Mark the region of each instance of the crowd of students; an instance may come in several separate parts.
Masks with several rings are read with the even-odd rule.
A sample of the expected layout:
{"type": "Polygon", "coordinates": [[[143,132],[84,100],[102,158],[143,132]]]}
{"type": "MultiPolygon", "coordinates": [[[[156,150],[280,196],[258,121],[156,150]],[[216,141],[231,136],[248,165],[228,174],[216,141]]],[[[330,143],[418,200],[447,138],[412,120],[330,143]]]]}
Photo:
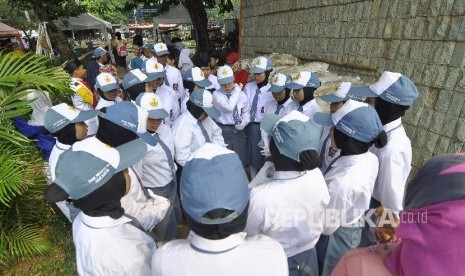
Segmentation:
{"type": "Polygon", "coordinates": [[[80,275],[432,275],[458,275],[463,254],[459,246],[459,234],[465,226],[460,212],[464,207],[464,155],[450,155],[434,158],[421,168],[410,184],[406,185],[411,166],[412,153],[410,141],[402,125],[401,118],[419,95],[412,81],[401,73],[383,72],[378,80],[366,87],[346,82],[322,84],[315,72],[301,71],[295,78],[273,71],[272,60],[266,57],[256,57],[249,68],[254,80],[247,82],[249,72],[240,68],[239,55],[233,52],[226,58],[227,64],[219,64],[216,55],[182,72],[167,63],[169,52],[164,43],[141,46],[144,58],[130,65],[134,67],[120,81],[104,69],[105,50],[97,48],[93,54],[99,72],[90,80],[79,60],[68,61],[63,68],[71,74],[72,106],[62,102],[46,112],[44,126],[57,140],[49,160],[52,182],[43,193],[48,201],[55,202],[72,224],[78,271],[80,275]],[[188,239],[176,239],[179,224],[186,224],[190,230],[188,239]],[[364,222],[369,218],[379,221],[386,213],[394,218],[375,227],[364,222]],[[331,105],[329,114],[322,112],[315,95],[331,105]],[[423,218],[424,213],[428,220],[402,220],[409,215],[423,218]]]}

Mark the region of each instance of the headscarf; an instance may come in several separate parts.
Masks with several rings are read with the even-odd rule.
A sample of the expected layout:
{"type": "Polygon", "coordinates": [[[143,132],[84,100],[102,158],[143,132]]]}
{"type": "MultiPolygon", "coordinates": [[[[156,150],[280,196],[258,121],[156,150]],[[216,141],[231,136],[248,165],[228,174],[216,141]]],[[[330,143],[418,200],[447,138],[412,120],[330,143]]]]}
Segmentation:
{"type": "MultiPolygon", "coordinates": [[[[203,224],[198,222],[193,219],[186,213],[184,213],[186,217],[188,222],[189,228],[193,231],[198,235],[204,238],[212,240],[224,239],[233,234],[241,232],[245,229],[246,224],[248,215],[248,210],[249,202],[242,213],[237,217],[233,220],[229,222],[221,224],[203,224]]],[[[206,216],[212,219],[225,217],[233,211],[225,209],[217,209],[207,213],[206,216]]]]}
{"type": "Polygon", "coordinates": [[[191,81],[185,80],[183,80],[183,87],[186,89],[188,89],[190,95],[193,91],[195,86],[195,83],[191,81]]]}
{"type": "Polygon", "coordinates": [[[145,92],[146,88],[146,83],[138,83],[124,90],[128,93],[131,100],[135,101],[138,95],[144,92],[145,92]]]}
{"type": "Polygon", "coordinates": [[[118,219],[124,214],[124,210],[121,206],[121,198],[126,194],[126,182],[123,171],[117,173],[103,185],[86,196],[80,199],[74,201],[74,206],[83,211],[86,215],[94,217],[109,216],[114,219],[118,219]]]}
{"type": "Polygon", "coordinates": [[[408,106],[404,106],[391,103],[382,99],[378,97],[376,100],[375,105],[375,109],[377,112],[383,125],[385,125],[403,116],[408,108],[410,107],[408,106]]]}
{"type": "Polygon", "coordinates": [[[374,144],[378,148],[384,147],[387,143],[387,135],[385,131],[382,131],[373,141],[369,142],[363,142],[355,139],[349,136],[335,128],[333,128],[333,133],[335,142],[337,148],[341,150],[340,156],[345,156],[361,154],[366,153],[370,147],[374,144]]]}
{"type": "Polygon", "coordinates": [[[202,114],[206,112],[200,107],[196,105],[190,100],[189,99],[186,103],[186,107],[187,109],[190,113],[195,119],[199,119],[202,114]]]}
{"type": "Polygon", "coordinates": [[[99,126],[95,137],[104,143],[109,145],[113,147],[116,147],[136,139],[138,138],[137,134],[114,123],[108,120],[98,116],[99,122],[99,126]]]}
{"type": "Polygon", "coordinates": [[[72,145],[76,142],[78,141],[76,134],[75,123],[70,123],[64,127],[53,134],[61,144],[72,145]]]}
{"type": "Polygon", "coordinates": [[[312,170],[318,167],[319,163],[319,156],[316,150],[306,150],[300,153],[299,158],[300,162],[292,159],[280,153],[273,138],[271,138],[269,148],[275,167],[276,171],[299,171],[312,170]]]}
{"type": "Polygon", "coordinates": [[[285,88],[285,98],[282,100],[276,103],[279,105],[281,105],[285,103],[290,97],[290,93],[291,89],[287,88],[285,88]]]}
{"type": "Polygon", "coordinates": [[[304,87],[303,90],[304,94],[304,98],[303,101],[299,102],[299,105],[302,106],[314,99],[314,91],[317,89],[314,87],[304,87]]]}
{"type": "Polygon", "coordinates": [[[271,75],[272,70],[273,69],[269,70],[268,70],[263,73],[265,73],[265,77],[264,81],[260,82],[262,83],[257,83],[257,86],[260,90],[260,88],[266,86],[268,84],[270,73],[271,75]]]}
{"type": "Polygon", "coordinates": [[[422,167],[412,181],[407,187],[405,195],[404,211],[400,214],[401,222],[396,231],[396,236],[402,240],[385,262],[388,269],[395,275],[461,275],[463,270],[463,263],[465,256],[463,233],[465,232],[465,177],[465,155],[460,153],[455,155],[446,155],[433,158],[422,167]]]}

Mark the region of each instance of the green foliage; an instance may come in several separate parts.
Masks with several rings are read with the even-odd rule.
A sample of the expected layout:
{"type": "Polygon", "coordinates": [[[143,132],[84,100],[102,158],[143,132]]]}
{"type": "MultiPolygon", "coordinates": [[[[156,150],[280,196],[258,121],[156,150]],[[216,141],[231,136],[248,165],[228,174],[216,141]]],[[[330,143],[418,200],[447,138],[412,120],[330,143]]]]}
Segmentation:
{"type": "Polygon", "coordinates": [[[9,5],[14,7],[20,10],[29,10],[34,12],[40,20],[55,20],[62,17],[69,17],[76,16],[84,12],[85,12],[85,7],[81,5],[75,0],[45,0],[41,1],[19,0],[7,0],[9,5]]]}
{"type": "Polygon", "coordinates": [[[18,56],[11,53],[5,54],[0,52],[0,269],[10,266],[21,258],[45,253],[52,247],[48,238],[41,229],[49,216],[50,209],[41,197],[46,184],[43,174],[43,164],[40,154],[33,143],[16,130],[10,120],[15,117],[29,114],[31,109],[25,97],[31,90],[46,91],[55,96],[70,95],[69,82],[69,76],[62,68],[53,66],[48,58],[31,54],[18,56]]]}
{"type": "Polygon", "coordinates": [[[132,11],[125,11],[125,7],[128,1],[129,0],[83,0],[78,2],[85,7],[87,11],[99,17],[112,23],[121,24],[127,23],[128,19],[132,16],[132,11]]]}

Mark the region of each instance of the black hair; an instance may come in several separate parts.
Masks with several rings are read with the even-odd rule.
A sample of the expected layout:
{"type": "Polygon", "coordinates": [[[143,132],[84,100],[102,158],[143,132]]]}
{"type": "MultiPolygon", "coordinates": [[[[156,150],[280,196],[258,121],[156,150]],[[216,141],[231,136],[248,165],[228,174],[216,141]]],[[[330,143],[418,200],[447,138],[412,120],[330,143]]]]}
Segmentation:
{"type": "Polygon", "coordinates": [[[189,90],[189,93],[192,93],[194,89],[195,85],[195,83],[191,81],[185,80],[183,78],[183,86],[184,88],[189,90]]]}
{"type": "Polygon", "coordinates": [[[337,148],[341,149],[341,156],[355,155],[360,154],[367,152],[372,145],[375,144],[375,147],[380,148],[384,147],[387,143],[387,135],[385,131],[381,131],[379,135],[371,142],[363,142],[353,138],[349,136],[335,128],[333,128],[333,133],[335,142],[337,148]]]}
{"type": "Polygon", "coordinates": [[[76,142],[78,141],[76,134],[75,123],[69,123],[69,124],[52,134],[52,135],[56,137],[59,142],[68,145],[72,145],[76,142]]]}
{"type": "Polygon", "coordinates": [[[200,119],[198,118],[202,117],[200,116],[206,112],[200,107],[196,105],[190,100],[188,100],[186,104],[186,107],[187,109],[195,119],[200,119]]]}
{"type": "Polygon", "coordinates": [[[304,97],[303,101],[299,102],[299,105],[302,106],[314,99],[314,91],[318,88],[312,87],[303,87],[304,97]]]}

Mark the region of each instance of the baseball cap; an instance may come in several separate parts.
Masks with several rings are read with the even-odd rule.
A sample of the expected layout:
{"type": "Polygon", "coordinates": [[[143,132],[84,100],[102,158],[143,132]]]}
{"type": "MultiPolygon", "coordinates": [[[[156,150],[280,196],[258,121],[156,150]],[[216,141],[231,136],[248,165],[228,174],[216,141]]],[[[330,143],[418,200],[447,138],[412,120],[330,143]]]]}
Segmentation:
{"type": "Polygon", "coordinates": [[[100,73],[96,78],[95,88],[98,89],[102,90],[104,92],[108,92],[120,88],[114,76],[110,73],[107,73],[103,72],[105,73],[100,73]]]}
{"type": "Polygon", "coordinates": [[[318,88],[320,85],[320,81],[316,73],[312,72],[305,71],[301,71],[297,76],[297,77],[287,84],[286,85],[287,88],[292,89],[300,89],[304,87],[311,87],[318,88]]]}
{"type": "Polygon", "coordinates": [[[187,70],[183,78],[185,80],[193,82],[198,86],[202,88],[208,87],[208,86],[212,85],[211,81],[205,78],[203,71],[198,67],[192,67],[187,70]]]}
{"type": "Polygon", "coordinates": [[[359,141],[367,143],[373,141],[380,133],[383,129],[383,127],[379,117],[375,109],[368,105],[368,104],[352,100],[348,100],[344,105],[333,114],[319,112],[315,114],[313,120],[317,123],[321,125],[333,127],[350,137],[351,137],[359,141]]]}
{"type": "Polygon", "coordinates": [[[196,105],[202,108],[207,114],[209,116],[214,119],[215,119],[219,118],[220,114],[219,110],[213,105],[213,100],[212,93],[211,93],[207,90],[202,89],[198,89],[193,91],[188,99],[196,105]]]}
{"type": "Polygon", "coordinates": [[[153,93],[147,93],[146,92],[139,94],[139,95],[136,99],[136,104],[144,109],[148,111],[148,118],[155,119],[163,119],[169,116],[168,112],[163,108],[163,105],[160,98],[157,94],[153,93]]]}
{"type": "Polygon", "coordinates": [[[234,74],[230,66],[226,65],[219,67],[217,71],[217,80],[218,84],[228,84],[234,82],[235,78],[234,79],[234,74]]]}
{"type": "Polygon", "coordinates": [[[99,116],[116,124],[126,129],[131,131],[136,134],[146,142],[155,147],[156,142],[152,136],[148,133],[146,128],[147,126],[148,111],[128,101],[121,101],[123,102],[118,102],[106,108],[106,113],[101,112],[99,116]]]}
{"type": "Polygon", "coordinates": [[[280,73],[275,73],[271,79],[270,84],[271,85],[268,91],[274,93],[278,93],[282,92],[283,89],[285,89],[286,84],[290,83],[291,79],[290,77],[284,74],[280,73]]]}
{"type": "Polygon", "coordinates": [[[157,57],[169,54],[171,53],[169,51],[166,44],[164,43],[156,43],[154,46],[154,50],[157,57]]]}
{"type": "Polygon", "coordinates": [[[107,51],[101,47],[97,47],[97,48],[93,50],[92,55],[91,57],[95,59],[100,57],[108,53],[107,52],[107,51]]]}
{"type": "Polygon", "coordinates": [[[132,70],[126,74],[123,80],[122,85],[124,89],[127,89],[137,84],[139,84],[145,82],[146,82],[147,76],[146,74],[139,69],[134,69],[132,70]]]}
{"type": "Polygon", "coordinates": [[[183,173],[181,179],[181,200],[184,211],[194,220],[203,224],[221,224],[230,222],[242,214],[247,206],[250,196],[248,185],[248,180],[238,155],[234,152],[224,147],[210,143],[206,143],[193,153],[192,159],[186,163],[183,169],[183,173]],[[231,214],[223,218],[212,219],[204,216],[209,212],[216,209],[227,209],[233,211],[231,214]]]}
{"type": "Polygon", "coordinates": [[[361,97],[379,97],[384,100],[391,103],[399,105],[407,106],[411,106],[415,100],[419,95],[419,93],[414,83],[407,77],[399,73],[384,71],[378,81],[368,86],[358,87],[354,87],[349,90],[349,93],[361,97]]]}
{"type": "Polygon", "coordinates": [[[140,48],[146,50],[154,51],[154,46],[152,44],[146,43],[147,44],[142,44],[144,45],[140,48]]]}
{"type": "Polygon", "coordinates": [[[162,78],[166,77],[166,74],[164,68],[162,64],[157,62],[155,59],[148,59],[143,62],[142,68],[147,76],[146,82],[150,82],[160,78],[162,78]]]}
{"type": "Polygon", "coordinates": [[[62,103],[51,107],[46,111],[44,122],[44,126],[50,133],[54,133],[60,130],[70,123],[82,122],[90,119],[95,117],[99,114],[99,110],[92,110],[84,111],[76,109],[76,108],[65,103],[62,103]]]}
{"type": "Polygon", "coordinates": [[[233,51],[234,52],[231,52],[227,55],[226,60],[229,64],[233,64],[239,61],[239,55],[238,53],[233,51]]]}
{"type": "Polygon", "coordinates": [[[44,194],[46,199],[53,202],[61,201],[69,197],[73,199],[79,199],[86,196],[102,186],[116,174],[133,165],[145,156],[147,149],[146,145],[142,140],[137,139],[119,146],[115,148],[103,143],[95,137],[91,137],[77,142],[68,150],[61,154],[55,170],[56,176],[54,184],[47,187],[44,194]],[[57,185],[68,194],[63,199],[63,194],[55,193],[56,189],[53,185],[57,185]]]}
{"type": "Polygon", "coordinates": [[[253,60],[251,64],[251,67],[250,72],[255,74],[256,73],[262,73],[269,70],[272,70],[272,60],[269,58],[264,57],[262,56],[263,57],[258,57],[253,60]]]}
{"type": "Polygon", "coordinates": [[[346,101],[350,99],[357,100],[362,100],[364,97],[359,97],[353,94],[348,93],[352,87],[357,87],[353,83],[349,82],[336,83],[332,82],[330,83],[326,83],[321,85],[316,91],[316,93],[321,92],[321,93],[325,92],[325,95],[320,95],[319,98],[325,102],[334,103],[346,101]]]}
{"type": "Polygon", "coordinates": [[[283,117],[273,114],[268,114],[264,116],[261,123],[261,127],[272,136],[280,153],[296,161],[300,161],[300,153],[306,150],[318,150],[321,134],[309,117],[295,110],[283,117]]]}

